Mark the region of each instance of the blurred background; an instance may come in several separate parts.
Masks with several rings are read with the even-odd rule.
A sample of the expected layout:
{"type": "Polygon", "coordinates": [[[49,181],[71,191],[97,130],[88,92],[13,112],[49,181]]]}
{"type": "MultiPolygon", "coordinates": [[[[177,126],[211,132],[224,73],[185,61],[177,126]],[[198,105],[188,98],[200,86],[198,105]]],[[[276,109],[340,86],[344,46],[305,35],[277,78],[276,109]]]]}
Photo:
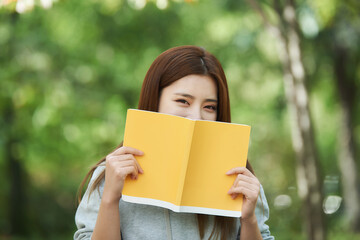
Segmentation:
{"type": "Polygon", "coordinates": [[[270,208],[270,230],[277,239],[360,239],[359,149],[360,141],[360,2],[356,0],[314,0],[310,1],[280,0],[83,0],[0,0],[0,239],[71,239],[75,230],[74,217],[77,205],[76,194],[79,184],[92,165],[115,148],[122,140],[127,108],[136,108],[142,81],[152,61],[164,50],[179,45],[197,45],[203,47],[219,58],[227,76],[230,90],[232,122],[252,125],[249,159],[265,190],[270,208]]]}

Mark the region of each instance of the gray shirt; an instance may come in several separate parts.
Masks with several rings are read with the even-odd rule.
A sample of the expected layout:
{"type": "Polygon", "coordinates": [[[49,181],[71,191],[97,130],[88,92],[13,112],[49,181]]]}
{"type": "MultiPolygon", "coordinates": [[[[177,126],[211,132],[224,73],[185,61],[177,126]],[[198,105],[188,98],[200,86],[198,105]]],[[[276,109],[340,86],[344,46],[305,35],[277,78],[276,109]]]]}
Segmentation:
{"type": "MultiPolygon", "coordinates": [[[[119,204],[120,222],[120,226],[123,239],[128,240],[136,240],[140,239],[155,240],[166,240],[171,239],[175,240],[186,239],[191,239],[193,240],[200,239],[197,220],[197,214],[189,213],[179,213],[159,207],[132,203],[130,203],[120,200],[119,204]]],[[[78,208],[75,217],[76,226],[78,230],[74,233],[74,240],[80,240],[91,239],[92,234],[96,221],[99,209],[104,186],[104,180],[102,180],[98,190],[93,191],[89,198],[89,187],[86,191],[78,208]]],[[[270,233],[268,225],[265,224],[269,217],[269,209],[263,188],[261,186],[260,193],[261,197],[259,197],[255,211],[260,231],[263,238],[269,240],[274,238],[270,233]]],[[[205,229],[205,235],[204,239],[208,239],[212,231],[214,222],[214,216],[210,216],[205,229]]],[[[241,228],[240,223],[240,219],[236,219],[236,226],[230,239],[237,239],[239,232],[241,228]]],[[[90,187],[93,182],[105,167],[101,166],[95,170],[89,184],[90,187]]]]}

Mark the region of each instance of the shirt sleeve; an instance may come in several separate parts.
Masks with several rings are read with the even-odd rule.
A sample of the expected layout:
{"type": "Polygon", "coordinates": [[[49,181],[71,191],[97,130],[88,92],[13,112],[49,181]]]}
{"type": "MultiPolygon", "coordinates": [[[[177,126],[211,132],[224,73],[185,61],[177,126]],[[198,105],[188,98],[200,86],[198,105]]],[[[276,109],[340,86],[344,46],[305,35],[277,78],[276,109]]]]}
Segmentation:
{"type": "Polygon", "coordinates": [[[90,240],[95,226],[100,206],[101,200],[104,184],[104,178],[100,183],[99,188],[96,188],[89,196],[90,188],[97,177],[104,171],[105,167],[101,166],[96,168],[90,181],[87,189],[77,209],[75,216],[75,221],[77,228],[77,230],[74,235],[74,240],[90,240]]]}
{"type": "Polygon", "coordinates": [[[266,223],[266,222],[269,218],[269,208],[265,194],[262,186],[260,186],[260,193],[259,197],[257,201],[257,205],[255,210],[255,214],[257,218],[258,224],[259,229],[264,240],[272,240],[276,239],[271,235],[269,228],[269,227],[266,223]]]}

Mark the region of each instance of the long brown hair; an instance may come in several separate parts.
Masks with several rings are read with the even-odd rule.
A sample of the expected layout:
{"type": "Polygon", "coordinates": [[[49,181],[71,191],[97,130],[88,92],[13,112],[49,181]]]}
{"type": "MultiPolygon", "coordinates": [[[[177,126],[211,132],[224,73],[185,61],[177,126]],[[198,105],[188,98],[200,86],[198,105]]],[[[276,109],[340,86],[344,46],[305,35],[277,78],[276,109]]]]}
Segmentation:
{"type": "MultiPolygon", "coordinates": [[[[219,61],[211,54],[202,48],[194,46],[180,46],[168,50],[159,55],[154,61],[150,67],[145,77],[142,87],[139,100],[138,109],[158,112],[159,100],[162,89],[170,85],[174,82],[186,76],[194,74],[197,75],[205,75],[211,77],[216,83],[218,92],[217,121],[227,122],[231,122],[230,105],[227,81],[222,67],[219,61]]],[[[235,227],[235,218],[216,216],[214,226],[211,235],[209,239],[217,239],[226,240],[235,227]]],[[[81,193],[87,183],[95,170],[106,158],[105,157],[96,164],[89,171],[80,185],[78,197],[79,201],[81,200],[81,193]]],[[[203,238],[206,224],[208,216],[198,214],[198,222],[200,237],[203,238]]],[[[105,170],[95,180],[90,189],[90,193],[94,191],[99,185],[101,181],[105,176],[105,170]]],[[[247,168],[253,173],[251,165],[247,163],[247,168]]],[[[117,147],[122,147],[122,143],[117,147]]]]}

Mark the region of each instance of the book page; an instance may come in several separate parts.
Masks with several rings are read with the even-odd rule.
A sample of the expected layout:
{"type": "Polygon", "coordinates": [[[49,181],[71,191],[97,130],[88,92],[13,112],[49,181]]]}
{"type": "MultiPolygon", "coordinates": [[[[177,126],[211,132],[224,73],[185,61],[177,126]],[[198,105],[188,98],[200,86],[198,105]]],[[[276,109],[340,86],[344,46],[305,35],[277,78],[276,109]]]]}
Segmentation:
{"type": "Polygon", "coordinates": [[[173,205],[180,206],[181,191],[184,180],[187,160],[190,147],[194,121],[180,117],[152,112],[130,109],[127,116],[124,140],[124,145],[138,149],[144,152],[144,156],[135,156],[145,173],[139,175],[137,180],[133,180],[129,177],[126,179],[123,191],[123,200],[133,202],[153,205],[166,207],[175,210],[173,205]]]}
{"type": "Polygon", "coordinates": [[[183,210],[200,213],[237,217],[241,216],[242,196],[238,196],[234,201],[227,193],[236,178],[236,175],[232,176],[225,175],[227,171],[235,167],[246,166],[249,139],[250,135],[250,126],[217,122],[203,121],[196,121],[193,137],[190,155],[184,187],[181,205],[183,210]]]}

